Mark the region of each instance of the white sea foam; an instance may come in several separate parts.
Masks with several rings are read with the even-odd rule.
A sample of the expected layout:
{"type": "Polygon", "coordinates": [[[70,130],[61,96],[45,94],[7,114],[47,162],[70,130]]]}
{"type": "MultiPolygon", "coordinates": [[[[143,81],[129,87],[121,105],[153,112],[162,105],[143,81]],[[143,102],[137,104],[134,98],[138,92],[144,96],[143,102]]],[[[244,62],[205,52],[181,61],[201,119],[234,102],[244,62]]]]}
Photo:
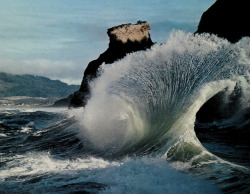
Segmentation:
{"type": "Polygon", "coordinates": [[[34,122],[32,122],[28,123],[24,128],[23,126],[20,131],[22,133],[30,133],[34,128],[34,122]]]}
{"type": "Polygon", "coordinates": [[[210,183],[206,181],[193,178],[189,176],[176,171],[168,166],[165,160],[161,159],[154,158],[141,158],[143,159],[129,160],[122,165],[118,167],[114,167],[106,169],[104,173],[98,174],[97,180],[110,186],[103,192],[108,193],[221,193],[218,189],[210,183]]]}
{"type": "MultiPolygon", "coordinates": [[[[25,155],[19,155],[8,159],[7,165],[8,169],[4,170],[0,170],[0,181],[4,181],[5,179],[12,178],[18,179],[21,174],[23,177],[27,176],[31,178],[33,177],[52,174],[63,175],[67,175],[72,178],[66,181],[68,185],[80,184],[84,182],[99,183],[106,185],[104,190],[99,191],[105,193],[143,193],[202,193],[206,192],[209,193],[219,193],[219,190],[209,182],[195,178],[191,178],[190,176],[180,173],[168,166],[165,160],[158,158],[134,158],[136,159],[127,158],[119,162],[109,162],[103,159],[91,157],[87,158],[80,158],[72,160],[61,160],[55,159],[48,153],[30,153],[25,155]]],[[[44,186],[43,179],[40,183],[36,183],[35,188],[38,192],[44,186]]],[[[66,183],[58,181],[57,186],[66,183]]],[[[21,178],[23,182],[27,178],[21,178]]]]}
{"type": "Polygon", "coordinates": [[[62,174],[69,173],[73,173],[80,170],[91,170],[95,169],[106,168],[110,166],[116,166],[121,164],[117,162],[110,162],[103,160],[105,159],[91,157],[87,158],[78,158],[74,160],[61,160],[55,159],[48,153],[29,153],[25,155],[18,155],[8,158],[4,159],[7,160],[6,164],[8,168],[3,169],[5,170],[0,170],[0,180],[3,181],[9,177],[15,177],[21,175],[25,176],[36,175],[40,175],[50,173],[57,173],[62,174]]]}
{"type": "Polygon", "coordinates": [[[3,133],[0,133],[0,137],[7,137],[7,135],[3,133]]]}
{"type": "Polygon", "coordinates": [[[26,112],[28,113],[41,111],[46,112],[65,112],[67,111],[67,107],[6,107],[8,108],[4,107],[0,107],[0,111],[4,111],[4,113],[10,114],[12,114],[7,111],[13,111],[17,110],[21,112],[26,112]]]}

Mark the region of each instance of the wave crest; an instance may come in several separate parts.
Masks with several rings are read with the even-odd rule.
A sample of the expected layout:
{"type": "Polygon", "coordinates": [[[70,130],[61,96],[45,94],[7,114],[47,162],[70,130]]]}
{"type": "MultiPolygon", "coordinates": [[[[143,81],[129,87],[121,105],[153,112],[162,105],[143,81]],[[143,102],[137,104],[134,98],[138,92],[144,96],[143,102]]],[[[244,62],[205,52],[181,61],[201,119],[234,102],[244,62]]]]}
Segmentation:
{"type": "MultiPolygon", "coordinates": [[[[107,151],[113,154],[117,153],[142,155],[147,154],[163,154],[177,143],[181,141],[188,142],[188,138],[180,138],[191,134],[190,137],[197,142],[197,146],[201,146],[195,135],[194,128],[195,116],[200,107],[211,97],[221,90],[227,87],[234,87],[239,76],[246,76],[246,72],[249,72],[249,66],[246,65],[248,56],[244,50],[249,39],[245,39],[240,43],[234,45],[213,35],[204,34],[200,35],[187,34],[181,31],[175,31],[170,36],[165,44],[156,44],[150,50],[137,52],[130,54],[123,59],[110,65],[102,65],[100,77],[91,83],[91,98],[81,113],[77,113],[77,117],[80,122],[81,129],[81,136],[88,139],[96,148],[107,151]]],[[[249,87],[249,82],[246,82],[244,87],[249,87]]]]}

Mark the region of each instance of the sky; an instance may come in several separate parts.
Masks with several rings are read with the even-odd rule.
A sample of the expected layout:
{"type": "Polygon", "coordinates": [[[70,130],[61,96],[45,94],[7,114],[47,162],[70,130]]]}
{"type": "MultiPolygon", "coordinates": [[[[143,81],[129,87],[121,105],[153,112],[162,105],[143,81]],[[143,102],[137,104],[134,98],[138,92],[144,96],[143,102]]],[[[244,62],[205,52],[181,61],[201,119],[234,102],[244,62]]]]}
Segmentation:
{"type": "Polygon", "coordinates": [[[39,75],[63,81],[72,84],[80,84],[85,69],[89,62],[95,59],[108,48],[109,39],[107,33],[107,29],[125,23],[135,23],[140,20],[149,22],[151,27],[150,34],[153,42],[164,43],[172,29],[183,30],[187,32],[195,32],[203,12],[207,10],[216,0],[0,0],[0,72],[4,72],[16,74],[28,74],[39,75]]]}

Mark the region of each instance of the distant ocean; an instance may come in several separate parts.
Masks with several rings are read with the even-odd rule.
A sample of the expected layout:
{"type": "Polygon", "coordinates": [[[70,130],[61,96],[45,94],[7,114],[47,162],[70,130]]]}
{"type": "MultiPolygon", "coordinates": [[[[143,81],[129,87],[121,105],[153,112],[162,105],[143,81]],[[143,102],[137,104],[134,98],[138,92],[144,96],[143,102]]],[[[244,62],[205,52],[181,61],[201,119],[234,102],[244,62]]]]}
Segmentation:
{"type": "Polygon", "coordinates": [[[242,134],[249,134],[250,118],[249,119],[250,91],[250,38],[244,38],[236,44],[232,44],[215,36],[189,34],[179,31],[171,33],[166,43],[154,45],[150,50],[133,53],[121,60],[109,65],[103,65],[100,77],[91,83],[91,97],[86,106],[80,109],[23,107],[0,108],[0,193],[78,193],[82,192],[99,193],[234,193],[250,193],[250,164],[249,143],[245,141],[232,141],[242,134]],[[237,109],[231,113],[230,117],[211,122],[204,123],[196,120],[196,114],[215,94],[226,89],[224,100],[228,100],[236,85],[241,92],[237,109]]]}

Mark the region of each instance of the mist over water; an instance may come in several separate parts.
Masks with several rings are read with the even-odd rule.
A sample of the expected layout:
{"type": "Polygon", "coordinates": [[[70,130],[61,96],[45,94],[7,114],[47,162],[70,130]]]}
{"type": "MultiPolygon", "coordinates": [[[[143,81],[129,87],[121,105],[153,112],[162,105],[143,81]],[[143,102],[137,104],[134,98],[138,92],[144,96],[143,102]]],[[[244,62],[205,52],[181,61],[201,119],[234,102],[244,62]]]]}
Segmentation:
{"type": "Polygon", "coordinates": [[[215,36],[206,35],[194,35],[175,30],[164,44],[155,44],[150,50],[133,53],[121,60],[109,65],[103,64],[100,70],[101,76],[91,83],[91,96],[85,108],[60,111],[46,110],[20,111],[0,110],[0,117],[0,152],[1,156],[0,175],[0,185],[6,192],[18,186],[21,191],[26,191],[32,188],[31,192],[75,192],[79,191],[100,192],[156,192],[197,193],[201,192],[220,193],[219,187],[224,192],[247,191],[249,183],[249,168],[219,157],[204,146],[197,137],[194,128],[196,120],[196,115],[203,105],[219,92],[226,90],[225,101],[234,91],[236,86],[241,89],[240,103],[235,114],[231,117],[220,121],[230,123],[242,118],[239,125],[249,122],[249,118],[242,115],[249,106],[250,38],[245,38],[236,44],[232,44],[215,36]],[[9,118],[10,113],[15,119],[9,118]]]}

